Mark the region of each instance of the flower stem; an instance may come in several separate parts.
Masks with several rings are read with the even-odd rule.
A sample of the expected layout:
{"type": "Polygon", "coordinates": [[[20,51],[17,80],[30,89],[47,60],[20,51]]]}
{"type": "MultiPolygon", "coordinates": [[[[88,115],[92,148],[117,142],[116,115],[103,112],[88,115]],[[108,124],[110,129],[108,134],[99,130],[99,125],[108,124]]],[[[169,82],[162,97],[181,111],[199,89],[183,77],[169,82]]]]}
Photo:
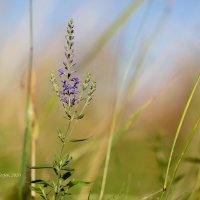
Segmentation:
{"type": "MultiPolygon", "coordinates": [[[[64,136],[64,141],[62,143],[61,150],[59,155],[60,161],[62,158],[61,159],[63,152],[65,145],[66,136],[67,136],[70,130],[72,121],[73,121],[73,117],[68,123],[67,129],[64,136]]],[[[59,166],[59,169],[57,181],[57,190],[55,194],[55,200],[59,200],[60,196],[60,188],[61,182],[62,184],[60,177],[61,169],[59,166]]]]}

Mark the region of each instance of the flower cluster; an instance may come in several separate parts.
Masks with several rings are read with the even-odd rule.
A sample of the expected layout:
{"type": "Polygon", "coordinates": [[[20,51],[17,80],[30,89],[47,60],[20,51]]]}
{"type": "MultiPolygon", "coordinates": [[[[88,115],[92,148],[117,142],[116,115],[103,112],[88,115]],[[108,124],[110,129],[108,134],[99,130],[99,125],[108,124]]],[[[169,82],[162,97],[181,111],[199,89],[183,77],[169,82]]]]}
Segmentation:
{"type": "Polygon", "coordinates": [[[74,61],[74,28],[73,21],[71,18],[68,24],[67,30],[67,34],[65,37],[66,41],[65,52],[66,61],[62,62],[64,66],[59,69],[58,68],[57,75],[59,78],[58,82],[54,73],[51,74],[51,80],[54,90],[59,98],[61,103],[65,109],[66,115],[67,113],[68,118],[71,118],[71,112],[74,107],[75,110],[75,105],[80,103],[81,101],[85,100],[85,105],[89,105],[89,104],[92,99],[93,94],[96,89],[96,82],[94,82],[90,83],[91,79],[91,75],[92,74],[88,73],[81,87],[79,78],[75,75],[77,71],[74,68],[76,64],[74,61]],[[83,96],[84,91],[87,97],[83,97],[83,96]]]}
{"type": "Polygon", "coordinates": [[[60,100],[64,107],[65,107],[68,105],[70,107],[74,106],[77,101],[78,103],[78,98],[75,96],[79,93],[78,89],[79,81],[78,77],[72,77],[72,74],[76,71],[71,71],[71,68],[76,65],[75,64],[73,59],[74,57],[74,51],[73,47],[74,43],[74,29],[73,20],[71,19],[68,24],[67,33],[67,34],[65,37],[67,42],[67,46],[65,46],[65,55],[67,60],[66,62],[64,61],[63,63],[65,67],[66,68],[60,68],[58,71],[60,76],[64,78],[62,81],[62,87],[61,96],[60,100]]]}

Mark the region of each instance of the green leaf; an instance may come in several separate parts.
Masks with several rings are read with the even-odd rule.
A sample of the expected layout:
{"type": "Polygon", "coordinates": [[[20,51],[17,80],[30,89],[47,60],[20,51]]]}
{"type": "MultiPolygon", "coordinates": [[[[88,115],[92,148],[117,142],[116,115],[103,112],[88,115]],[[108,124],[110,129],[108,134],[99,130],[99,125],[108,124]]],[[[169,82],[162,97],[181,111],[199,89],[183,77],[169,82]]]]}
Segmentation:
{"type": "Polygon", "coordinates": [[[54,167],[52,165],[48,164],[40,164],[42,165],[32,166],[31,165],[30,169],[51,169],[54,167]]]}
{"type": "MultiPolygon", "coordinates": [[[[180,123],[179,121],[178,127],[176,131],[172,146],[170,153],[170,154],[167,167],[165,178],[165,182],[164,183],[163,188],[167,188],[169,173],[172,161],[172,157],[173,157],[176,144],[182,129],[183,123],[185,119],[186,115],[188,112],[188,110],[193,99],[193,97],[197,89],[197,87],[200,81],[200,75],[199,73],[198,77],[197,81],[196,81],[190,94],[185,107],[181,116],[180,123]]],[[[198,119],[189,135],[189,136],[184,147],[180,157],[177,162],[175,167],[171,182],[172,184],[173,183],[173,179],[175,178],[177,171],[180,165],[181,161],[187,150],[197,129],[199,125],[199,119],[198,119]]],[[[169,190],[171,186],[172,185],[170,184],[168,187],[168,192],[169,190]]],[[[161,197],[162,197],[164,193],[163,193],[161,197]]]]}
{"type": "Polygon", "coordinates": [[[48,186],[53,188],[53,186],[47,181],[39,179],[35,180],[34,180],[29,183],[33,184],[34,183],[44,185],[42,186],[47,187],[48,186]]]}
{"type": "Polygon", "coordinates": [[[69,171],[65,173],[62,177],[63,180],[67,180],[73,173],[74,172],[69,172],[69,171]]]}
{"type": "Polygon", "coordinates": [[[67,183],[65,187],[71,188],[77,185],[82,185],[83,186],[91,184],[89,183],[91,182],[77,181],[72,181],[74,180],[70,181],[71,182],[67,183]]]}
{"type": "Polygon", "coordinates": [[[82,119],[84,116],[84,114],[80,114],[80,115],[75,118],[77,119],[82,119]]]}
{"type": "Polygon", "coordinates": [[[188,157],[184,159],[184,161],[193,163],[194,164],[200,164],[200,158],[194,157],[188,157]]]}
{"type": "Polygon", "coordinates": [[[71,115],[67,112],[66,113],[67,117],[64,117],[70,120],[71,119],[71,115]]]}
{"type": "Polygon", "coordinates": [[[56,167],[55,167],[54,166],[53,170],[58,177],[59,171],[56,167]]]}
{"type": "Polygon", "coordinates": [[[184,178],[184,176],[186,175],[182,174],[178,176],[174,179],[173,184],[176,184],[177,183],[184,178]]]}
{"type": "Polygon", "coordinates": [[[69,167],[65,167],[60,170],[62,170],[70,172],[74,172],[76,170],[73,168],[69,167]]]}
{"type": "Polygon", "coordinates": [[[60,139],[63,144],[64,142],[64,135],[62,131],[58,128],[57,130],[58,136],[60,139]]]}
{"type": "Polygon", "coordinates": [[[72,156],[71,158],[69,154],[67,154],[63,157],[62,162],[61,168],[65,167],[67,165],[71,162],[72,158],[72,156]]]}
{"type": "Polygon", "coordinates": [[[139,117],[143,112],[149,105],[152,101],[152,99],[149,100],[135,111],[131,116],[125,125],[120,131],[116,133],[115,137],[114,137],[112,145],[116,145],[122,138],[126,132],[130,129],[139,117]]]}
{"type": "Polygon", "coordinates": [[[40,187],[31,187],[31,190],[35,191],[36,193],[40,195],[43,199],[48,200],[46,195],[44,189],[40,187]]]}
{"type": "Polygon", "coordinates": [[[85,141],[90,139],[92,137],[87,137],[89,138],[76,139],[67,139],[64,141],[69,142],[80,142],[85,141]]]}

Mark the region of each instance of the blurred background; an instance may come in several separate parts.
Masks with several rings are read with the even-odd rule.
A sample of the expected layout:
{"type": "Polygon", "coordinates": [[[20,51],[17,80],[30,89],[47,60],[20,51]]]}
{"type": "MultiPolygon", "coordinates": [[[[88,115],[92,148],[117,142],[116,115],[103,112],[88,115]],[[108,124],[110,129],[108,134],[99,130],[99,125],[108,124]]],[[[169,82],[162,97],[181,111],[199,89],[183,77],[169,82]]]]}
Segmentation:
{"type": "MultiPolygon", "coordinates": [[[[103,167],[112,121],[116,119],[113,133],[117,133],[126,125],[133,113],[147,102],[149,102],[138,118],[125,132],[116,145],[112,148],[105,193],[115,196],[123,195],[140,197],[158,190],[162,187],[162,176],[165,172],[169,151],[184,107],[200,70],[200,2],[196,0],[108,0],[33,0],[33,45],[34,101],[38,131],[36,158],[36,163],[45,163],[51,161],[60,144],[57,138],[56,131],[57,126],[63,129],[66,125],[62,108],[52,91],[50,80],[51,71],[60,68],[64,59],[64,52],[66,28],[69,18],[73,18],[75,25],[75,57],[80,76],[84,78],[88,71],[92,73],[93,78],[97,80],[97,90],[93,101],[86,112],[86,116],[76,127],[73,137],[93,135],[92,139],[85,143],[69,145],[65,151],[72,151],[77,178],[94,182],[92,193],[98,194],[101,186],[103,167]],[[160,164],[161,159],[165,164],[160,164]]],[[[26,93],[29,52],[29,1],[0,0],[0,82],[0,173],[20,173],[24,130],[25,126],[26,93]]],[[[199,89],[187,115],[178,145],[177,152],[183,143],[185,138],[199,115],[199,89]]],[[[7,199],[11,192],[15,193],[18,178],[6,178],[0,177],[0,199],[7,199]]],[[[197,156],[199,152],[199,134],[197,134],[192,146],[189,150],[189,155],[197,156]]],[[[191,165],[183,164],[184,173],[191,170],[191,165]]],[[[183,187],[191,177],[187,177],[180,183],[183,187]]],[[[42,176],[51,176],[46,172],[42,172],[42,176]]],[[[82,194],[88,190],[80,188],[82,194]]]]}

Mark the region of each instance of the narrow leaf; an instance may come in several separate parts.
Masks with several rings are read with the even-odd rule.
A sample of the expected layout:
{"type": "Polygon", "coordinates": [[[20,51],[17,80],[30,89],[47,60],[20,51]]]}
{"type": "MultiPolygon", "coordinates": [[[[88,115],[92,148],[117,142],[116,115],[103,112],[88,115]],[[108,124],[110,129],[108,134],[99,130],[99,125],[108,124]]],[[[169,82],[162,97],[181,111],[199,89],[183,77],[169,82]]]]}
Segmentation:
{"type": "Polygon", "coordinates": [[[80,115],[75,118],[77,119],[82,119],[84,116],[84,114],[80,114],[80,115]]]}
{"type": "Polygon", "coordinates": [[[67,184],[65,187],[71,188],[77,185],[81,185],[84,186],[90,184],[90,182],[78,181],[71,181],[68,183],[67,184]]]}
{"type": "Polygon", "coordinates": [[[39,179],[35,180],[34,180],[29,183],[34,183],[44,185],[42,186],[47,187],[48,186],[53,188],[53,186],[47,181],[39,179]]]}
{"type": "Polygon", "coordinates": [[[31,166],[30,169],[47,169],[50,168],[48,169],[53,168],[53,166],[49,164],[43,164],[41,165],[35,166],[31,166]]]}
{"type": "Polygon", "coordinates": [[[135,111],[129,119],[127,123],[125,125],[115,136],[113,140],[113,141],[112,145],[116,145],[122,138],[124,135],[133,125],[142,113],[149,105],[152,101],[152,99],[151,99],[149,100],[145,103],[145,104],[138,108],[139,109],[135,111]]]}
{"type": "MultiPolygon", "coordinates": [[[[181,118],[176,132],[174,140],[172,146],[169,159],[165,177],[165,181],[163,187],[165,189],[166,189],[168,182],[169,171],[171,166],[172,159],[174,152],[176,143],[179,137],[182,126],[187,113],[192,100],[195,92],[199,83],[200,79],[200,75],[199,75],[194,85],[187,102],[183,112],[181,116],[181,118]]],[[[199,122],[197,122],[197,124],[192,131],[190,135],[192,136],[190,140],[190,142],[186,144],[184,151],[183,149],[183,153],[184,155],[187,150],[188,146],[190,143],[193,136],[196,131],[197,130],[195,130],[198,125],[199,122]]],[[[176,174],[176,172],[182,159],[183,155],[182,154],[177,164],[177,168],[175,168],[174,173],[174,178],[176,174]]],[[[164,192],[161,197],[161,200],[163,197],[164,192]]],[[[172,180],[173,182],[173,177],[172,180]]]]}
{"type": "Polygon", "coordinates": [[[194,157],[188,157],[184,159],[184,161],[193,163],[194,164],[200,164],[200,158],[194,157]]]}
{"type": "Polygon", "coordinates": [[[72,174],[72,172],[66,172],[62,177],[63,180],[65,180],[69,178],[72,174]]]}
{"type": "Polygon", "coordinates": [[[173,184],[176,184],[177,183],[184,178],[184,176],[186,175],[182,174],[178,176],[174,179],[173,184]]]}
{"type": "Polygon", "coordinates": [[[85,141],[90,139],[92,137],[87,137],[89,138],[76,139],[67,139],[64,141],[69,142],[80,142],[85,141]]]}

